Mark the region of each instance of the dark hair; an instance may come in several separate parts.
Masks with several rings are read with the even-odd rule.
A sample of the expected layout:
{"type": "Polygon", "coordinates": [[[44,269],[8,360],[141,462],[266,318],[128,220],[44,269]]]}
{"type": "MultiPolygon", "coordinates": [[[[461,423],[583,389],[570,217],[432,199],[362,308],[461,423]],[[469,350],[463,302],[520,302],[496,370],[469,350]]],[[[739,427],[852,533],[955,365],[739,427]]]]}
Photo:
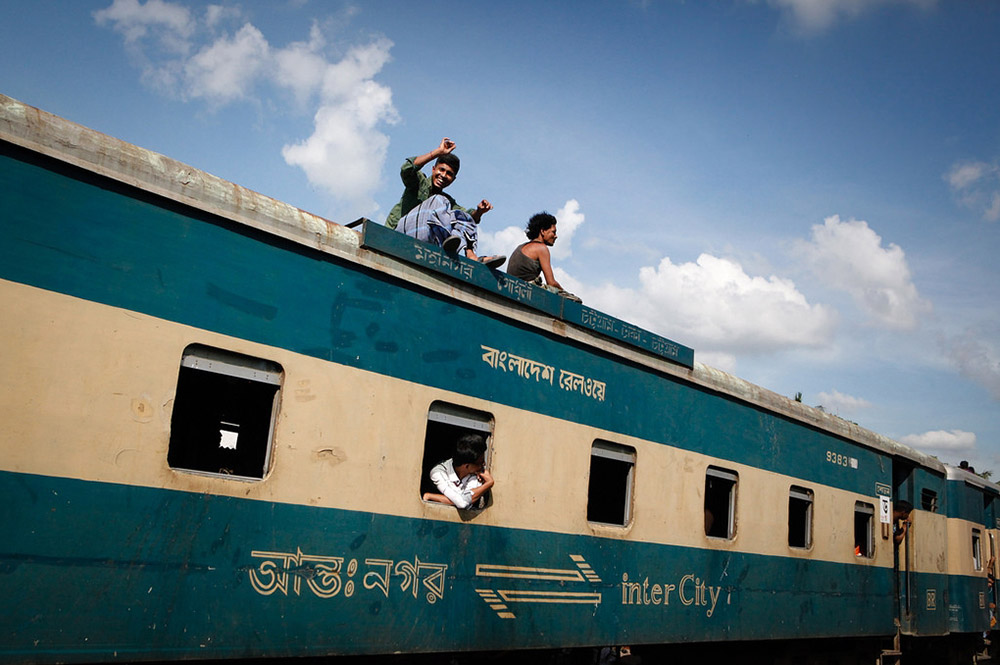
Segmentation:
{"type": "Polygon", "coordinates": [[[460,168],[460,160],[458,156],[452,153],[446,153],[437,158],[435,164],[445,164],[451,167],[456,177],[460,168]]]}
{"type": "Polygon", "coordinates": [[[485,454],[486,446],[485,438],[480,434],[474,434],[470,433],[462,436],[457,441],[453,458],[453,465],[458,466],[462,464],[473,463],[485,454]]]}
{"type": "Polygon", "coordinates": [[[529,221],[525,231],[526,235],[529,240],[533,240],[538,237],[541,232],[551,227],[557,223],[557,219],[552,215],[547,212],[543,211],[532,216],[529,221]]]}
{"type": "Polygon", "coordinates": [[[894,502],[894,509],[903,513],[908,513],[912,511],[913,505],[909,502],[905,500],[899,500],[894,502]]]}

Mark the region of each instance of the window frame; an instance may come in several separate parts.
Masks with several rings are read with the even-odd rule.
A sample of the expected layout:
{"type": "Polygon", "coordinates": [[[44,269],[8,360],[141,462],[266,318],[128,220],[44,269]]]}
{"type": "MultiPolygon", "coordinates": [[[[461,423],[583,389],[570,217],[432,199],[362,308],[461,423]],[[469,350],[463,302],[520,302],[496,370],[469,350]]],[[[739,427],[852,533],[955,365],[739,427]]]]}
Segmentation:
{"type": "MultiPolygon", "coordinates": [[[[633,516],[633,504],[637,458],[637,452],[634,447],[602,439],[595,439],[591,446],[587,496],[587,520],[589,524],[608,527],[625,528],[631,524],[633,516]],[[613,522],[594,518],[594,514],[601,515],[606,514],[606,507],[594,505],[595,499],[599,501],[607,498],[601,491],[602,496],[594,496],[599,491],[594,487],[595,477],[595,458],[629,465],[624,477],[624,487],[622,487],[622,522],[613,522]]],[[[602,475],[611,473],[610,467],[601,471],[602,475]]]]}
{"type": "Polygon", "coordinates": [[[874,532],[875,508],[874,504],[867,503],[856,499],[853,516],[854,521],[853,524],[855,554],[856,558],[874,559],[875,555],[875,541],[874,532]],[[866,528],[865,531],[866,539],[865,548],[860,553],[856,552],[859,546],[858,539],[858,519],[859,515],[865,515],[866,528]]]}
{"type": "MultiPolygon", "coordinates": [[[[430,501],[423,501],[422,497],[425,492],[439,493],[437,488],[430,480],[429,475],[432,468],[444,461],[453,457],[455,444],[463,434],[472,432],[484,434],[486,444],[486,450],[484,456],[484,468],[490,470],[495,426],[495,418],[492,413],[460,404],[443,400],[434,400],[427,408],[420,476],[418,484],[418,496],[424,504],[454,508],[446,504],[430,501]]],[[[486,508],[493,502],[491,489],[481,499],[481,507],[486,508]]]]}
{"type": "Polygon", "coordinates": [[[813,490],[808,488],[792,485],[789,489],[788,522],[788,546],[794,549],[807,550],[811,549],[813,544],[813,527],[815,494],[813,490]],[[802,528],[804,535],[804,544],[792,544],[793,500],[807,504],[803,510],[802,517],[805,523],[802,528]]]}
{"type": "MultiPolygon", "coordinates": [[[[171,414],[166,463],[173,471],[246,482],[260,482],[267,476],[270,469],[285,374],[282,366],[275,361],[198,343],[186,345],[182,353],[171,414]],[[200,398],[202,393],[213,389],[211,383],[238,382],[233,388],[239,390],[245,401],[269,402],[266,428],[258,405],[248,404],[237,407],[238,399],[231,402],[216,400],[209,404],[200,398]],[[248,465],[255,470],[252,474],[212,469],[223,459],[239,463],[244,471],[248,465]],[[240,452],[239,445],[241,427],[247,436],[257,435],[247,445],[251,452],[240,452]],[[218,446],[209,449],[206,434],[217,429],[220,437],[218,446]],[[219,448],[236,451],[232,454],[219,452],[219,448]],[[246,413],[232,413],[236,408],[245,409],[246,413]],[[259,439],[266,431],[266,440],[259,439]],[[206,427],[210,421],[216,425],[206,427]]],[[[233,392],[227,392],[226,397],[232,397],[233,392]]]]}
{"type": "Polygon", "coordinates": [[[705,537],[721,540],[732,540],[736,539],[738,522],[737,516],[739,476],[738,471],[710,465],[706,469],[705,477],[704,508],[706,516],[705,523],[705,537]],[[708,523],[707,516],[713,507],[724,505],[727,512],[725,521],[726,535],[715,535],[709,531],[716,531],[717,516],[713,515],[711,530],[708,523]],[[711,498],[709,488],[711,478],[730,483],[728,487],[726,501],[718,501],[714,496],[719,490],[712,491],[713,496],[711,498]]]}

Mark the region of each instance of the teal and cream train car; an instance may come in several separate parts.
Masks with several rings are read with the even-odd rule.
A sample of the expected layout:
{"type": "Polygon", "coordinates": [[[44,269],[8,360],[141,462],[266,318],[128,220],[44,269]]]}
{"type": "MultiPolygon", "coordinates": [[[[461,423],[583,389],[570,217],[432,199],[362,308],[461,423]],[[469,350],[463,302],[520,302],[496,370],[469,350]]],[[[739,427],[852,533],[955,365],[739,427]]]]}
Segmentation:
{"type": "Polygon", "coordinates": [[[473,262],[457,259],[372,222],[343,227],[166,158],[0,96],[0,337],[5,363],[0,393],[0,534],[0,663],[39,663],[383,654],[452,653],[622,645],[710,653],[832,654],[867,661],[898,649],[901,634],[971,648],[989,619],[980,599],[986,573],[960,567],[949,548],[967,545],[968,524],[982,525],[980,545],[995,534],[971,500],[951,513],[950,472],[937,461],[862,428],[697,363],[691,349],[473,262]],[[496,481],[484,508],[468,512],[421,500],[430,467],[447,457],[457,436],[472,431],[488,436],[487,464],[496,481]],[[903,498],[916,506],[908,541],[895,550],[889,523],[891,500],[903,498]]]}

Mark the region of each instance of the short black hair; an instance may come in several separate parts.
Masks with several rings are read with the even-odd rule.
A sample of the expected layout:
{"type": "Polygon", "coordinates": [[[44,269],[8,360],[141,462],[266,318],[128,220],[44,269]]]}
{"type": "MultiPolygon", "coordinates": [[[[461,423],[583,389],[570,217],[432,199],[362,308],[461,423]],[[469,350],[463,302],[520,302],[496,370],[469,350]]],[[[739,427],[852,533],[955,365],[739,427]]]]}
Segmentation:
{"type": "Polygon", "coordinates": [[[541,232],[551,227],[557,223],[557,219],[552,215],[547,212],[543,211],[532,216],[529,221],[525,231],[526,235],[529,240],[533,240],[538,237],[541,232]]]}
{"type": "Polygon", "coordinates": [[[437,158],[435,165],[443,163],[451,167],[456,177],[460,168],[460,160],[458,156],[452,153],[446,153],[437,158]]]}
{"type": "Polygon", "coordinates": [[[894,502],[894,509],[903,513],[910,513],[913,509],[913,505],[909,502],[905,500],[898,500],[894,502]]]}
{"type": "Polygon", "coordinates": [[[485,439],[482,434],[469,433],[460,437],[456,443],[455,452],[453,459],[453,466],[476,462],[479,458],[484,456],[487,447],[485,439]]]}

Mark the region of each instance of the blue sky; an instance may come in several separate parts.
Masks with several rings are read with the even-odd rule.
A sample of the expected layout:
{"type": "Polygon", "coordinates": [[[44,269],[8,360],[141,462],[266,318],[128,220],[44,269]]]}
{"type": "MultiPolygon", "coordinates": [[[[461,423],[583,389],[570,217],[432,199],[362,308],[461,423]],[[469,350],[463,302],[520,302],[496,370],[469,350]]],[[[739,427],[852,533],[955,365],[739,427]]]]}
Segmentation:
{"type": "Polygon", "coordinates": [[[382,221],[400,194],[398,167],[406,157],[432,150],[444,135],[456,141],[463,168],[449,192],[467,206],[487,197],[496,208],[482,219],[480,253],[511,252],[529,215],[547,209],[561,220],[553,258],[558,280],[590,304],[694,348],[698,360],[846,418],[953,463],[963,459],[1000,473],[1000,295],[1000,4],[994,1],[854,0],[583,1],[570,3],[255,1],[211,4],[184,0],[6,0],[0,27],[0,92],[341,223],[364,215],[382,221]]]}

